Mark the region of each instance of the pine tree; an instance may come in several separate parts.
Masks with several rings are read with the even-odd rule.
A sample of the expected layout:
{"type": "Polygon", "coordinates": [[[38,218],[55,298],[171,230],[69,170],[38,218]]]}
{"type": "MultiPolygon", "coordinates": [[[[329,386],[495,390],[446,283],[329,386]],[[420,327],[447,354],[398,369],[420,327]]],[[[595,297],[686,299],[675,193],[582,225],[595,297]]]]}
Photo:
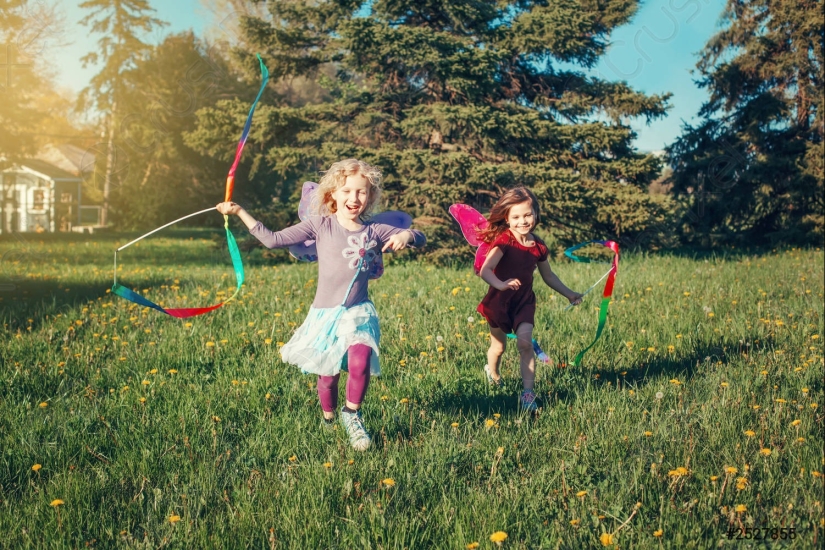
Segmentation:
{"type": "MultiPolygon", "coordinates": [[[[623,83],[608,82],[586,76],[582,71],[561,69],[561,62],[591,68],[605,51],[610,30],[632,18],[638,2],[619,0],[504,1],[452,0],[403,1],[399,0],[333,0],[314,2],[287,0],[267,3],[268,15],[241,18],[245,46],[236,50],[236,58],[253,74],[255,52],[263,54],[274,78],[315,77],[327,88],[331,100],[294,107],[282,103],[261,111],[257,176],[273,182],[280,208],[291,208],[302,180],[311,179],[335,160],[355,156],[383,168],[389,207],[407,210],[450,255],[448,247],[458,242],[458,231],[446,212],[451,203],[466,202],[485,210],[504,189],[521,183],[533,188],[544,204],[545,231],[566,241],[609,236],[630,236],[663,220],[663,209],[647,195],[647,185],[659,174],[659,160],[634,151],[628,118],[663,116],[669,96],[644,96],[623,83]],[[332,67],[334,78],[323,76],[332,67]]],[[[219,107],[233,114],[231,131],[219,109],[200,111],[201,123],[189,143],[215,147],[242,122],[243,102],[227,102],[219,107]]]]}
{"type": "Polygon", "coordinates": [[[38,70],[34,59],[28,53],[20,38],[25,32],[27,24],[26,2],[22,0],[6,0],[0,13],[0,129],[0,170],[19,160],[36,152],[37,144],[33,130],[44,118],[44,114],[38,109],[37,94],[47,83],[38,70]]]}
{"type": "Polygon", "coordinates": [[[120,179],[120,183],[112,192],[113,221],[119,228],[130,229],[156,227],[167,221],[215,204],[223,197],[222,187],[230,164],[195,152],[184,144],[183,135],[195,128],[195,113],[198,109],[213,106],[220,96],[254,96],[259,86],[248,86],[239,82],[217,50],[210,49],[190,32],[168,36],[121,76],[119,105],[120,121],[117,148],[129,157],[129,166],[120,179]]]}
{"type": "Polygon", "coordinates": [[[709,246],[721,241],[768,244],[821,241],[823,236],[823,94],[823,54],[825,43],[821,0],[759,0],[746,2],[729,0],[723,16],[726,26],[708,42],[697,65],[701,76],[699,83],[711,93],[700,112],[702,121],[695,126],[686,125],[682,135],[667,151],[675,168],[673,192],[691,206],[684,228],[687,239],[709,246]]]}
{"type": "Polygon", "coordinates": [[[83,65],[102,63],[101,71],[91,78],[90,85],[81,92],[78,104],[79,108],[95,108],[99,112],[107,115],[107,153],[103,192],[102,225],[108,224],[109,200],[115,161],[115,144],[118,119],[118,101],[120,97],[120,83],[124,71],[131,69],[150,50],[150,46],[141,40],[138,33],[147,33],[157,27],[165,25],[164,21],[148,16],[153,11],[146,0],[86,0],[79,6],[92,12],[81,20],[82,24],[91,26],[91,32],[103,34],[98,43],[99,50],[88,54],[82,58],[83,65]]]}

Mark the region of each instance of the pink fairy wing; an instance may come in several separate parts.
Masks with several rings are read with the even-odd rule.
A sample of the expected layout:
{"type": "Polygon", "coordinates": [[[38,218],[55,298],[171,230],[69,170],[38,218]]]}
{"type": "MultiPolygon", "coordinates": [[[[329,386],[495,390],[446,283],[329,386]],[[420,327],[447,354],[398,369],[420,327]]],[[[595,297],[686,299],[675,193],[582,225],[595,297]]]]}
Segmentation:
{"type": "Polygon", "coordinates": [[[303,243],[294,245],[288,247],[289,253],[295,258],[300,261],[311,262],[317,261],[318,258],[315,240],[310,240],[303,243]]]}
{"type": "Polygon", "coordinates": [[[459,224],[465,238],[471,246],[479,246],[483,243],[478,237],[479,231],[487,227],[488,221],[476,209],[464,204],[453,204],[449,209],[450,214],[454,217],[459,224]]]}
{"type": "Polygon", "coordinates": [[[307,181],[303,183],[302,188],[301,197],[298,209],[299,220],[304,221],[309,215],[309,211],[312,195],[319,185],[314,182],[307,181]]]}
{"type": "Polygon", "coordinates": [[[479,274],[482,267],[490,250],[490,244],[481,242],[483,243],[478,247],[475,255],[474,264],[474,270],[477,276],[479,274]]]}
{"type": "MultiPolygon", "coordinates": [[[[400,211],[385,211],[375,215],[371,219],[372,222],[387,224],[402,229],[408,229],[412,224],[412,217],[405,213],[400,211]]],[[[369,277],[370,280],[375,280],[381,277],[384,273],[383,256],[381,249],[377,249],[375,258],[370,266],[369,277]]]]}

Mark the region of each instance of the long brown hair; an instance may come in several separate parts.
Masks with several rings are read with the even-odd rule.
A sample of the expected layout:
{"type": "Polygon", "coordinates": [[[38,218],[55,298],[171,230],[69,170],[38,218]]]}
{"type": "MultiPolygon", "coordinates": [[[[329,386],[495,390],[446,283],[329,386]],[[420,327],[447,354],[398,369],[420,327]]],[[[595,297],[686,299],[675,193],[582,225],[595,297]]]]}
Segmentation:
{"type": "Polygon", "coordinates": [[[507,220],[510,210],[513,206],[529,201],[533,210],[535,220],[534,227],[540,222],[540,210],[539,203],[534,193],[524,187],[516,187],[505,192],[492,208],[488,220],[488,226],[483,230],[479,231],[479,238],[486,243],[492,243],[503,233],[510,228],[507,220]]]}

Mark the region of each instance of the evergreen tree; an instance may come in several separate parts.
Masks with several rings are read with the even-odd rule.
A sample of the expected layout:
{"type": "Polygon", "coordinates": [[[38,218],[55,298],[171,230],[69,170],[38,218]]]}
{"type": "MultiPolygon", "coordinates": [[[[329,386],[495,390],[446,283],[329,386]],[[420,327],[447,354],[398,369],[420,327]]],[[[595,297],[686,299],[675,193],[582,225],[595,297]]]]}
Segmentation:
{"type": "Polygon", "coordinates": [[[772,244],[779,242],[821,242],[823,234],[823,82],[822,75],[825,40],[821,0],[758,0],[749,2],[729,0],[723,18],[727,26],[708,42],[697,65],[701,75],[699,82],[711,94],[699,113],[703,120],[695,126],[686,125],[682,135],[667,151],[674,167],[673,192],[691,206],[684,228],[686,238],[708,246],[718,242],[738,242],[772,244]]]}
{"type": "MultiPolygon", "coordinates": [[[[545,230],[566,240],[631,235],[663,221],[663,211],[645,191],[660,169],[659,160],[633,150],[629,117],[657,118],[665,112],[668,96],[644,96],[623,83],[604,82],[576,70],[561,69],[560,62],[591,68],[605,51],[610,30],[632,18],[638,2],[622,0],[501,1],[455,0],[404,1],[400,0],[334,0],[320,1],[287,0],[267,3],[268,16],[245,16],[241,21],[245,46],[234,51],[238,60],[253,74],[255,51],[263,54],[274,77],[316,76],[327,88],[331,101],[289,107],[284,101],[261,112],[256,176],[269,181],[280,209],[290,209],[302,181],[313,178],[335,160],[355,156],[383,168],[389,206],[412,212],[431,237],[446,247],[459,239],[457,229],[446,212],[450,203],[466,202],[485,210],[504,189],[521,183],[534,189],[544,204],[545,230]],[[322,71],[334,69],[334,78],[323,78],[322,71]]],[[[227,133],[234,134],[243,120],[244,102],[226,102],[217,109],[200,111],[200,126],[188,140],[203,151],[223,147],[229,156],[232,143],[218,145],[227,133]]]]}
{"type": "MultiPolygon", "coordinates": [[[[258,86],[248,86],[239,82],[217,50],[209,49],[190,32],[167,36],[162,43],[152,48],[145,58],[137,60],[133,68],[122,74],[120,98],[120,132],[116,141],[116,148],[129,158],[129,168],[123,172],[119,185],[112,191],[113,221],[118,227],[131,229],[155,227],[167,221],[212,205],[221,200],[229,163],[197,153],[183,143],[183,135],[195,128],[195,111],[212,106],[221,97],[254,96],[258,86]]],[[[224,136],[228,143],[236,142],[236,136],[224,136]]]]}
{"type": "Polygon", "coordinates": [[[37,144],[33,130],[35,126],[42,122],[44,115],[38,108],[37,95],[47,83],[35,64],[35,61],[21,45],[19,38],[27,25],[26,0],[4,0],[0,12],[0,129],[0,170],[7,168],[10,164],[36,152],[37,144]]]}
{"type": "Polygon", "coordinates": [[[92,12],[81,20],[82,24],[91,26],[91,32],[103,34],[98,43],[99,50],[88,54],[82,58],[83,65],[102,63],[101,71],[91,78],[90,85],[81,92],[78,104],[79,108],[95,108],[107,117],[108,131],[106,153],[106,163],[103,190],[102,224],[106,225],[108,221],[109,200],[116,159],[115,152],[116,129],[118,121],[118,104],[121,93],[120,83],[124,72],[135,67],[136,63],[148,53],[151,47],[140,39],[139,33],[147,33],[165,23],[148,15],[155,10],[150,8],[147,0],[86,0],[79,6],[92,12]]]}

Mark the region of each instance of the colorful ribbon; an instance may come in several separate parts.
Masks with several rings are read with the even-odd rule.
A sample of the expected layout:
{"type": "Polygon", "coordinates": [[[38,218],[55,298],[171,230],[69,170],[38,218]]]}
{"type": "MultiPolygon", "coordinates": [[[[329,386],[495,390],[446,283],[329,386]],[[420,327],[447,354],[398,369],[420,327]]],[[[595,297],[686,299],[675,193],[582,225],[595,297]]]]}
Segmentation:
{"type": "MultiPolygon", "coordinates": [[[[600,244],[608,248],[614,252],[611,268],[607,274],[607,281],[604,288],[602,301],[600,306],[598,326],[594,340],[584,349],[577,354],[571,364],[578,367],[584,355],[594,345],[601,335],[605,326],[608,313],[608,308],[612,295],[619,262],[619,248],[617,243],[613,241],[606,240],[602,241],[589,241],[576,245],[565,250],[565,255],[572,260],[581,263],[608,263],[583,257],[578,256],[573,252],[589,244],[600,244]]],[[[587,291],[588,293],[593,287],[587,291]]]]}
{"type": "MultiPolygon", "coordinates": [[[[174,224],[184,219],[216,209],[213,207],[178,219],[148,233],[115,250],[113,293],[136,304],[151,308],[177,318],[185,318],[200,315],[215,310],[235,298],[239,292],[244,282],[244,270],[237,243],[229,228],[228,216],[224,215],[224,225],[228,247],[236,277],[236,289],[232,296],[222,302],[211,306],[198,308],[164,308],[145,298],[132,290],[117,283],[117,252],[164,228],[174,224]]],[[[260,65],[262,77],[262,83],[258,93],[251,107],[238,144],[234,161],[229,171],[226,182],[225,201],[230,201],[233,193],[235,173],[248,137],[254,112],[269,79],[269,73],[259,54],[256,54],[260,65]]]]}

